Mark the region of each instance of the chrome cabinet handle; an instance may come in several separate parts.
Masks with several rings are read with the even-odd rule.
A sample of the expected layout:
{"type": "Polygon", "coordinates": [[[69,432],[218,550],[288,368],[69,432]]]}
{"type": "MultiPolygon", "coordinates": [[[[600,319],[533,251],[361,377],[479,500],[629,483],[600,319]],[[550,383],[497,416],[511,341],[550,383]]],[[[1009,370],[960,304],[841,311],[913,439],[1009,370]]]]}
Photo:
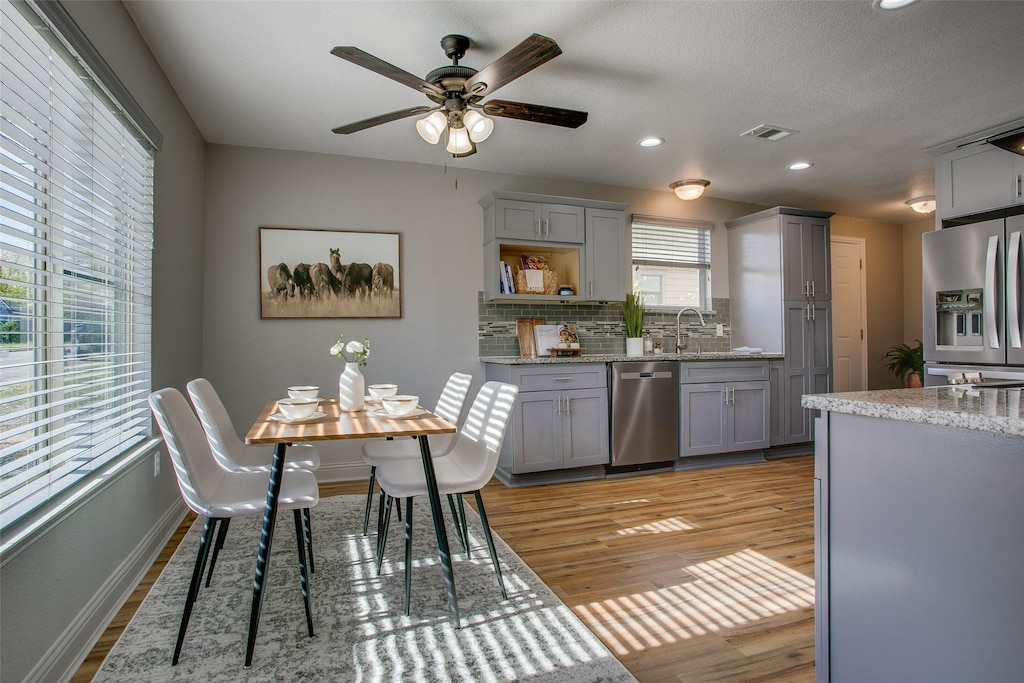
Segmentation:
{"type": "Polygon", "coordinates": [[[1020,198],[1022,195],[1022,178],[1022,174],[1018,174],[1016,177],[1016,198],[1020,198]]]}
{"type": "Polygon", "coordinates": [[[539,218],[535,221],[536,229],[535,231],[538,236],[542,236],[543,232],[542,221],[543,220],[539,218]]]}
{"type": "Polygon", "coordinates": [[[996,314],[997,272],[997,255],[999,247],[999,235],[992,235],[989,239],[986,257],[984,291],[983,289],[985,334],[989,341],[990,348],[1000,348],[1000,342],[997,331],[996,314]]]}
{"type": "Polygon", "coordinates": [[[570,398],[571,397],[567,396],[565,398],[565,413],[567,416],[571,415],[570,398]]]}
{"type": "Polygon", "coordinates": [[[810,295],[811,297],[815,296],[815,281],[810,281],[809,286],[810,284],[810,295]]]}
{"type": "Polygon", "coordinates": [[[727,404],[729,403],[728,396],[728,387],[727,387],[722,390],[723,404],[727,404]]]}
{"type": "Polygon", "coordinates": [[[559,396],[556,400],[556,415],[562,416],[562,409],[561,396],[559,396]]]}
{"type": "Polygon", "coordinates": [[[566,376],[563,377],[554,377],[553,376],[552,381],[563,382],[572,380],[572,377],[566,376]]]}
{"type": "Polygon", "coordinates": [[[1020,267],[1021,231],[1016,231],[1010,234],[1010,242],[1006,261],[1007,277],[1007,325],[1009,344],[1012,348],[1022,348],[1021,327],[1021,322],[1019,306],[1020,267]]]}
{"type": "Polygon", "coordinates": [[[813,304],[809,304],[810,320],[815,322],[816,318],[816,312],[813,304]]]}

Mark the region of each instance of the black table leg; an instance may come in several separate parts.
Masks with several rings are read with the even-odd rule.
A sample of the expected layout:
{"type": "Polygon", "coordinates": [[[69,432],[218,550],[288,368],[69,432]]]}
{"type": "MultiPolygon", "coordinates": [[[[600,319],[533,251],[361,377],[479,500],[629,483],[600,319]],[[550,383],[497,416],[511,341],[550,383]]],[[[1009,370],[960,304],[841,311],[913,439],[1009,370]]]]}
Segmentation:
{"type": "Polygon", "coordinates": [[[446,587],[448,595],[450,609],[456,628],[461,628],[461,624],[456,593],[449,545],[443,517],[443,513],[427,435],[420,435],[419,441],[431,510],[446,587]]]}
{"type": "Polygon", "coordinates": [[[248,639],[244,667],[250,668],[253,656],[255,641],[259,626],[263,596],[264,583],[266,579],[279,498],[282,482],[286,449],[286,443],[279,443],[275,446],[269,479],[266,506],[256,564],[254,580],[248,639]]]}

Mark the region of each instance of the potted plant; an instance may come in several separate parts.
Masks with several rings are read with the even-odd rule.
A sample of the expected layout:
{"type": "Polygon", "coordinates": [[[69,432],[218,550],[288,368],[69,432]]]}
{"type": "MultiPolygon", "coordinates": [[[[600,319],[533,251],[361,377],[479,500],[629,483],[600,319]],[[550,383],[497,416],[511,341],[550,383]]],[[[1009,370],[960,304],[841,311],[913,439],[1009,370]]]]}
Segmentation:
{"type": "Polygon", "coordinates": [[[643,356],[643,340],[642,338],[645,309],[643,303],[639,295],[634,292],[626,295],[622,310],[627,338],[626,343],[626,356],[643,356]]]}
{"type": "Polygon", "coordinates": [[[920,340],[916,340],[916,346],[912,347],[904,343],[897,344],[889,348],[882,360],[887,361],[887,367],[905,387],[922,387],[923,372],[924,368],[923,345],[920,340]]]}

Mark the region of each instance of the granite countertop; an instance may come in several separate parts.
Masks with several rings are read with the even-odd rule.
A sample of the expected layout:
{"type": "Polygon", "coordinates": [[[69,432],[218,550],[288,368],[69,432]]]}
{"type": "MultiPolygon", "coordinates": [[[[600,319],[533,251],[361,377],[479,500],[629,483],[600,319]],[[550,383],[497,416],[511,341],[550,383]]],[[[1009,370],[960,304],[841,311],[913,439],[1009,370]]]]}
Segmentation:
{"type": "Polygon", "coordinates": [[[547,356],[532,358],[524,358],[517,356],[487,356],[479,358],[480,362],[486,363],[506,365],[560,364],[573,363],[600,363],[630,361],[710,361],[775,360],[784,358],[783,353],[771,353],[745,354],[726,352],[703,352],[701,353],[683,353],[647,354],[643,356],[627,356],[623,354],[602,354],[584,355],[572,357],[558,357],[554,358],[547,356]]]}
{"type": "Polygon", "coordinates": [[[810,395],[802,396],[803,407],[833,412],[968,429],[1003,434],[1024,436],[1024,403],[1021,399],[1021,389],[978,388],[948,387],[944,386],[919,389],[901,389],[810,395]]]}

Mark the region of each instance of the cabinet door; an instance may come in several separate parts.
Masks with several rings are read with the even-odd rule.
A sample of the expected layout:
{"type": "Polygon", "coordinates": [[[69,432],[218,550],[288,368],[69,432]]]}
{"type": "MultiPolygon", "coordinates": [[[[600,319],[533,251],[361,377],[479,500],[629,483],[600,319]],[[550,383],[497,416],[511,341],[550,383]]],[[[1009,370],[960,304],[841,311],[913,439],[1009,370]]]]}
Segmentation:
{"type": "Polygon", "coordinates": [[[793,216],[781,214],[783,277],[783,299],[788,300],[807,298],[818,300],[831,300],[830,263],[830,225],[828,219],[803,216],[793,216]]]}
{"type": "Polygon", "coordinates": [[[602,301],[618,301],[623,299],[628,290],[625,242],[625,223],[624,212],[598,209],[587,209],[585,213],[586,221],[586,239],[585,244],[587,289],[579,293],[586,299],[602,301]]]}
{"type": "Polygon", "coordinates": [[[583,207],[564,205],[545,204],[541,205],[542,233],[541,239],[553,241],[576,243],[583,243],[585,239],[585,211],[583,207]]]}
{"type": "Polygon", "coordinates": [[[818,394],[832,391],[832,365],[831,303],[825,302],[817,302],[812,304],[807,338],[808,377],[807,393],[818,394]]]}
{"type": "Polygon", "coordinates": [[[1013,204],[1024,204],[1024,155],[1017,154],[1013,156],[1013,171],[1012,186],[1013,204]]]}
{"type": "Polygon", "coordinates": [[[506,238],[532,240],[542,239],[541,229],[542,205],[530,202],[504,199],[497,199],[495,203],[495,235],[499,238],[506,238]]]}
{"type": "Polygon", "coordinates": [[[936,169],[937,190],[937,209],[941,218],[959,216],[1008,206],[1021,198],[1015,197],[1014,154],[986,143],[977,143],[940,155],[936,169]]]}
{"type": "Polygon", "coordinates": [[[562,436],[561,391],[540,391],[538,392],[519,392],[513,412],[512,428],[513,446],[513,459],[512,472],[515,474],[562,469],[562,436]]]}
{"type": "Polygon", "coordinates": [[[562,392],[563,430],[562,438],[563,450],[563,467],[568,468],[595,465],[605,465],[609,463],[608,394],[606,389],[581,389],[562,392]]]}
{"type": "Polygon", "coordinates": [[[681,457],[720,453],[728,451],[728,441],[726,433],[726,390],[729,385],[724,383],[681,385],[681,419],[680,452],[681,457]]]}
{"type": "Polygon", "coordinates": [[[769,381],[736,383],[729,386],[729,451],[751,450],[767,448],[770,444],[770,401],[771,386],[769,381]]]}
{"type": "Polygon", "coordinates": [[[830,250],[830,224],[828,219],[809,217],[804,217],[802,234],[805,247],[803,252],[805,277],[810,281],[811,299],[818,301],[831,301],[830,250]]]}
{"type": "Polygon", "coordinates": [[[775,446],[784,444],[785,408],[783,375],[784,367],[784,361],[770,361],[769,366],[769,379],[771,388],[770,407],[770,445],[775,446]]]}
{"type": "Polygon", "coordinates": [[[784,305],[784,355],[783,384],[785,421],[783,438],[786,444],[801,443],[811,441],[811,429],[808,418],[809,412],[801,406],[801,396],[807,392],[810,362],[808,355],[807,329],[810,304],[806,301],[786,301],[784,305]]]}
{"type": "Polygon", "coordinates": [[[804,271],[806,241],[804,237],[804,217],[781,214],[779,218],[781,223],[781,233],[783,296],[783,300],[794,300],[805,299],[809,292],[807,284],[810,278],[804,271]]]}

